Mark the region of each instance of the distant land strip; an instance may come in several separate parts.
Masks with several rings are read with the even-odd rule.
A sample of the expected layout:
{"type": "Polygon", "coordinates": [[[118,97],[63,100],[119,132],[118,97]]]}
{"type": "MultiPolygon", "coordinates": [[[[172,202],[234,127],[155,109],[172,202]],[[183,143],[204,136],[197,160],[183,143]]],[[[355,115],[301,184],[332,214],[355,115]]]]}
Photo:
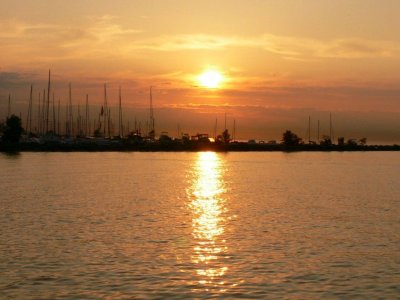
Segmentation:
{"type": "Polygon", "coordinates": [[[16,144],[0,143],[0,152],[12,152],[16,151],[29,152],[93,152],[122,151],[153,152],[187,152],[208,151],[223,152],[274,151],[288,152],[311,151],[322,151],[326,152],[333,151],[400,151],[400,145],[334,145],[303,144],[295,145],[252,143],[242,142],[222,143],[218,143],[190,141],[184,144],[180,141],[164,143],[157,141],[144,141],[139,143],[121,139],[122,140],[111,140],[106,142],[93,140],[75,140],[72,142],[49,141],[41,143],[20,143],[16,144]]]}

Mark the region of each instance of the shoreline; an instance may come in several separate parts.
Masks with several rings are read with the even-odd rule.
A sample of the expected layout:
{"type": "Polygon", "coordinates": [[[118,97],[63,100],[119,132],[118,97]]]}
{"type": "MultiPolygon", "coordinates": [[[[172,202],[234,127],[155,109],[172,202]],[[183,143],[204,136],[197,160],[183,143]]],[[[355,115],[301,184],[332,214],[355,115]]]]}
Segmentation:
{"type": "Polygon", "coordinates": [[[103,144],[90,141],[79,141],[71,143],[50,142],[40,143],[28,143],[10,144],[0,143],[0,152],[195,152],[204,151],[227,152],[353,152],[357,151],[361,152],[372,151],[400,151],[400,145],[326,145],[304,144],[290,146],[282,144],[277,144],[273,145],[267,144],[231,143],[226,144],[220,143],[166,143],[152,142],[132,143],[122,140],[111,141],[103,144]]]}

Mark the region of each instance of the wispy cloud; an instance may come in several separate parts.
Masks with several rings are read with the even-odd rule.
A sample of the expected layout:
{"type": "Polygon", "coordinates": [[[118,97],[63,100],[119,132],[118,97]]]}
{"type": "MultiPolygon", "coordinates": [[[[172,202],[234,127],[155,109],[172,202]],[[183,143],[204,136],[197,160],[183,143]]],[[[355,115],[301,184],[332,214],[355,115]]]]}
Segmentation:
{"type": "Polygon", "coordinates": [[[287,58],[304,58],[308,59],[329,58],[344,58],[348,59],[353,58],[371,58],[397,56],[400,54],[400,43],[396,41],[372,40],[357,38],[344,38],[329,40],[321,40],[305,38],[290,37],[270,35],[264,35],[260,40],[259,46],[270,52],[275,53],[287,58]]]}
{"type": "Polygon", "coordinates": [[[221,36],[202,34],[187,34],[181,35],[165,35],[153,38],[141,40],[134,43],[132,46],[138,48],[160,51],[170,51],[193,50],[224,50],[233,47],[253,47],[258,45],[254,41],[238,37],[221,36]]]}
{"type": "Polygon", "coordinates": [[[101,41],[116,39],[141,32],[140,30],[125,28],[121,25],[117,23],[117,19],[113,16],[106,15],[99,17],[87,17],[85,23],[80,26],[75,25],[63,25],[47,23],[29,23],[24,21],[12,19],[0,22],[1,27],[0,32],[0,38],[5,39],[14,39],[27,38],[32,39],[40,36],[44,36],[44,38],[56,38],[60,40],[64,39],[68,41],[73,40],[89,39],[101,41]]]}
{"type": "Polygon", "coordinates": [[[265,34],[260,36],[252,37],[228,36],[222,36],[202,34],[187,34],[183,35],[173,35],[156,37],[137,41],[129,47],[159,51],[205,50],[214,50],[218,51],[225,50],[232,48],[258,48],[281,56],[285,58],[292,59],[301,58],[305,59],[326,58],[351,58],[384,57],[395,56],[400,54],[400,43],[392,41],[372,40],[356,38],[344,38],[324,41],[322,40],[265,34]]]}
{"type": "Polygon", "coordinates": [[[135,52],[144,50],[168,52],[205,50],[216,51],[224,51],[239,48],[253,48],[275,54],[285,59],[303,60],[333,58],[343,58],[350,59],[400,56],[400,45],[398,41],[371,40],[358,38],[342,38],[331,40],[323,40],[266,34],[258,36],[228,36],[204,34],[176,34],[157,36],[146,38],[139,29],[125,27],[119,23],[117,18],[107,15],[100,17],[88,17],[84,23],[79,25],[65,25],[41,23],[32,23],[16,20],[0,21],[0,48],[3,54],[23,61],[31,59],[48,61],[55,59],[67,60],[77,58],[84,58],[91,59],[118,56],[123,57],[131,57],[135,52]]]}
{"type": "Polygon", "coordinates": [[[11,20],[0,22],[0,45],[3,55],[7,55],[10,59],[14,58],[20,64],[33,61],[38,62],[48,62],[54,60],[69,60],[79,58],[93,59],[108,56],[112,56],[113,53],[118,53],[123,41],[128,41],[140,32],[139,30],[126,28],[116,22],[115,18],[111,16],[103,16],[101,17],[89,17],[84,25],[78,26],[73,25],[69,26],[55,24],[39,23],[29,23],[17,20],[11,20]]]}
{"type": "Polygon", "coordinates": [[[400,53],[400,43],[396,42],[388,41],[380,41],[364,40],[356,38],[351,39],[341,39],[332,41],[320,47],[320,51],[316,54],[321,57],[328,57],[351,58],[364,58],[385,57],[389,57],[398,56],[400,53]]]}

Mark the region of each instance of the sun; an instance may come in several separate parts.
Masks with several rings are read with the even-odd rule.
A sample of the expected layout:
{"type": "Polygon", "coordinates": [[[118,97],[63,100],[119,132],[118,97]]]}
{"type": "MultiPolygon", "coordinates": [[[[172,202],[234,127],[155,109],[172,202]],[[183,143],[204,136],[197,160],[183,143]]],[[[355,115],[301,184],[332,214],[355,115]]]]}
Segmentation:
{"type": "Polygon", "coordinates": [[[220,87],[223,80],[223,76],[219,71],[215,70],[208,70],[199,75],[197,79],[199,84],[203,87],[211,89],[215,89],[220,87]]]}

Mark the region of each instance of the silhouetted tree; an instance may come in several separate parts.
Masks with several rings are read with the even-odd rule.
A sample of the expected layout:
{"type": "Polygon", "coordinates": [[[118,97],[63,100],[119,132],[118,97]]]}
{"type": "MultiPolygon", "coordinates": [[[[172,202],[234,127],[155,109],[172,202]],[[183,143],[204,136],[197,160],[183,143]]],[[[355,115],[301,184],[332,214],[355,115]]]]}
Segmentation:
{"type": "Polygon", "coordinates": [[[6,123],[3,132],[2,140],[5,142],[12,143],[18,143],[20,139],[23,132],[23,130],[21,120],[18,116],[12,115],[6,120],[6,123]]]}
{"type": "Polygon", "coordinates": [[[348,139],[346,144],[349,146],[353,146],[351,147],[357,146],[357,141],[354,139],[348,139]]]}
{"type": "Polygon", "coordinates": [[[225,129],[222,134],[222,141],[225,143],[229,143],[231,139],[230,140],[230,135],[227,129],[225,129]]]}
{"type": "Polygon", "coordinates": [[[168,144],[172,143],[172,138],[170,137],[166,134],[161,134],[159,138],[159,142],[164,145],[167,144],[168,144]]]}
{"type": "Polygon", "coordinates": [[[2,135],[5,129],[5,123],[4,122],[0,122],[0,137],[2,135]]]}
{"type": "Polygon", "coordinates": [[[358,144],[362,146],[365,146],[367,142],[367,138],[363,137],[364,138],[359,139],[358,144]]]}
{"type": "Polygon", "coordinates": [[[283,134],[283,136],[282,141],[284,145],[289,146],[294,146],[299,144],[301,140],[297,135],[289,130],[286,130],[283,134]]]}

